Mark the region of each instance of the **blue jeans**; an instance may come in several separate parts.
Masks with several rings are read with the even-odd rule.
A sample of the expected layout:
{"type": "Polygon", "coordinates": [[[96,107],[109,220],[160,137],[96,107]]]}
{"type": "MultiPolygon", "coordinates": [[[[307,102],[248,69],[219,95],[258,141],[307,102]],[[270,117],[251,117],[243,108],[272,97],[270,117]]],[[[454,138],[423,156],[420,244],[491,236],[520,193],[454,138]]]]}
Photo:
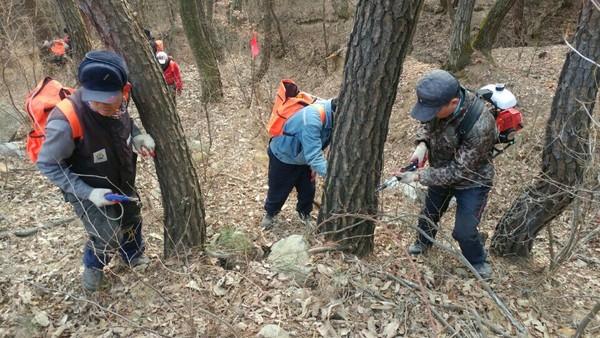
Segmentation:
{"type": "Polygon", "coordinates": [[[127,262],[143,253],[145,248],[142,236],[142,227],[141,208],[139,204],[134,202],[128,202],[97,208],[90,200],[79,200],[74,195],[66,193],[64,198],[72,204],[77,215],[82,221],[88,237],[84,247],[83,262],[85,267],[89,268],[102,269],[110,262],[112,254],[118,252],[123,260],[127,262]]]}
{"type": "Polygon", "coordinates": [[[293,188],[297,190],[297,202],[296,211],[304,216],[308,216],[312,212],[314,199],[316,191],[315,180],[312,178],[310,165],[293,165],[282,162],[273,155],[269,147],[268,151],[269,161],[268,184],[268,191],[264,209],[269,216],[274,216],[278,214],[286,201],[293,188]]]}
{"type": "MultiPolygon", "coordinates": [[[[454,239],[458,241],[462,252],[466,259],[472,264],[477,264],[485,262],[487,258],[487,254],[483,246],[482,239],[477,228],[480,222],[482,214],[486,205],[488,194],[492,187],[480,187],[464,189],[457,189],[449,187],[434,186],[430,186],[424,207],[421,212],[419,219],[419,228],[432,238],[436,236],[438,223],[441,217],[446,211],[453,195],[456,199],[457,205],[454,229],[452,235],[454,239]]],[[[433,244],[420,232],[418,232],[417,241],[426,246],[430,246],[433,244]]]]}

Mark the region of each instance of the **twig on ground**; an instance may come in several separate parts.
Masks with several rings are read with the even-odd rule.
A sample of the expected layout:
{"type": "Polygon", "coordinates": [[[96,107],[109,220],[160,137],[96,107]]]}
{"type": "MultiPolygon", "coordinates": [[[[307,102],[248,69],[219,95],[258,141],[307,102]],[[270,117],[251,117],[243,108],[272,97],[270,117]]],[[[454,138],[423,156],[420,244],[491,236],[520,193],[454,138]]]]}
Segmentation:
{"type": "Polygon", "coordinates": [[[32,235],[36,233],[40,230],[47,228],[62,225],[74,221],[78,216],[71,216],[66,218],[61,219],[44,224],[38,227],[32,227],[24,229],[8,230],[0,232],[0,239],[7,237],[11,235],[14,235],[18,237],[26,237],[32,235]]]}

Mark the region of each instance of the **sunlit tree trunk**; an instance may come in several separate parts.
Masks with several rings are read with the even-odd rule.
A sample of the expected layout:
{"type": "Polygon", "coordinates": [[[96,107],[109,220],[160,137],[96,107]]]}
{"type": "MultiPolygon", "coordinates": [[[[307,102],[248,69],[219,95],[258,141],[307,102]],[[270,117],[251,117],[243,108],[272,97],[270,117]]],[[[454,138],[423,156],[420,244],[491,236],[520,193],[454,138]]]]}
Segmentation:
{"type": "Polygon", "coordinates": [[[471,63],[471,55],[473,50],[471,46],[471,21],[475,0],[464,0],[459,2],[453,26],[451,38],[451,47],[449,57],[443,68],[450,71],[455,72],[461,70],[466,66],[471,63]]]}
{"type": "Polygon", "coordinates": [[[371,220],[364,220],[360,216],[373,217],[378,211],[378,199],[374,191],[379,182],[383,163],[383,150],[388,131],[388,125],[392,106],[395,100],[402,66],[413,37],[417,20],[423,4],[422,0],[391,1],[387,0],[362,0],[358,3],[354,27],[348,45],[348,49],[344,72],[344,79],[340,94],[340,103],[334,122],[334,130],[328,166],[325,191],[319,215],[319,222],[337,214],[359,214],[355,216],[334,218],[327,222],[321,230],[327,232],[327,238],[337,242],[351,252],[361,256],[370,254],[373,250],[373,240],[375,223],[371,220]]]}
{"type": "Polygon", "coordinates": [[[497,0],[492,6],[483,20],[480,28],[473,42],[473,48],[480,51],[492,62],[492,58],[491,51],[496,39],[497,34],[501,27],[506,16],[514,4],[516,0],[497,0]]]}
{"type": "Polygon", "coordinates": [[[567,55],[558,83],[546,129],[546,142],[542,156],[542,166],[540,176],[532,185],[526,187],[521,194],[512,204],[497,226],[491,245],[492,252],[501,255],[529,256],[537,234],[569,206],[583,184],[583,173],[590,157],[589,129],[600,81],[600,72],[597,65],[585,59],[581,55],[597,63],[600,58],[600,10],[589,0],[585,0],[580,14],[578,27],[574,39],[574,47],[577,51],[570,51],[567,55]]]}
{"type": "Polygon", "coordinates": [[[201,77],[202,93],[201,98],[203,102],[219,102],[223,100],[223,91],[220,72],[214,51],[207,36],[207,32],[204,30],[198,14],[199,12],[196,5],[196,0],[180,0],[180,14],[187,39],[195,59],[201,77]]]}
{"type": "Polygon", "coordinates": [[[181,123],[175,108],[175,103],[169,96],[162,72],[150,48],[147,48],[147,41],[141,27],[134,18],[131,9],[121,0],[77,0],[82,11],[93,23],[101,38],[108,47],[124,57],[129,68],[133,97],[145,130],[155,139],[157,146],[154,161],[163,199],[164,215],[164,254],[166,258],[184,252],[189,248],[203,245],[205,240],[204,208],[199,180],[194,168],[181,123]]]}

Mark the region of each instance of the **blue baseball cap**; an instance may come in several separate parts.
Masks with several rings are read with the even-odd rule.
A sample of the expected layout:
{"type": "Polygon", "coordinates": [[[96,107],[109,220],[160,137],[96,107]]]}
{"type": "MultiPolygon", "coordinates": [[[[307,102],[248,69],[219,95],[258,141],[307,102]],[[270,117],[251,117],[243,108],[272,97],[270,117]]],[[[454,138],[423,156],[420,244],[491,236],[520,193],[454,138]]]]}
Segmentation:
{"type": "Polygon", "coordinates": [[[421,122],[427,122],[433,119],[440,109],[440,108],[459,95],[460,84],[458,80],[449,72],[442,70],[433,70],[425,75],[418,83],[416,87],[417,101],[411,112],[411,116],[421,122]]]}
{"type": "Polygon", "coordinates": [[[121,97],[123,88],[128,82],[128,70],[124,60],[121,56],[113,52],[107,51],[92,51],[87,53],[78,68],[78,80],[82,87],[82,101],[95,101],[105,103],[114,103],[121,97]]]}

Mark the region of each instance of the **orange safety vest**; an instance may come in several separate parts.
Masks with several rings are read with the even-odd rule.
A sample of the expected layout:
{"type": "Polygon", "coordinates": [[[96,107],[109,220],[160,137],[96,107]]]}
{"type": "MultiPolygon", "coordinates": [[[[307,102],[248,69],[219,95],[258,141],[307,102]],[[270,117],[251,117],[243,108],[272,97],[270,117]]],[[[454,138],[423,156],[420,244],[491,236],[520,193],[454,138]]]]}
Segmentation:
{"type": "Polygon", "coordinates": [[[55,55],[59,57],[63,56],[66,52],[66,48],[65,47],[66,43],[61,39],[58,39],[53,41],[53,44],[50,49],[55,55]]]}

